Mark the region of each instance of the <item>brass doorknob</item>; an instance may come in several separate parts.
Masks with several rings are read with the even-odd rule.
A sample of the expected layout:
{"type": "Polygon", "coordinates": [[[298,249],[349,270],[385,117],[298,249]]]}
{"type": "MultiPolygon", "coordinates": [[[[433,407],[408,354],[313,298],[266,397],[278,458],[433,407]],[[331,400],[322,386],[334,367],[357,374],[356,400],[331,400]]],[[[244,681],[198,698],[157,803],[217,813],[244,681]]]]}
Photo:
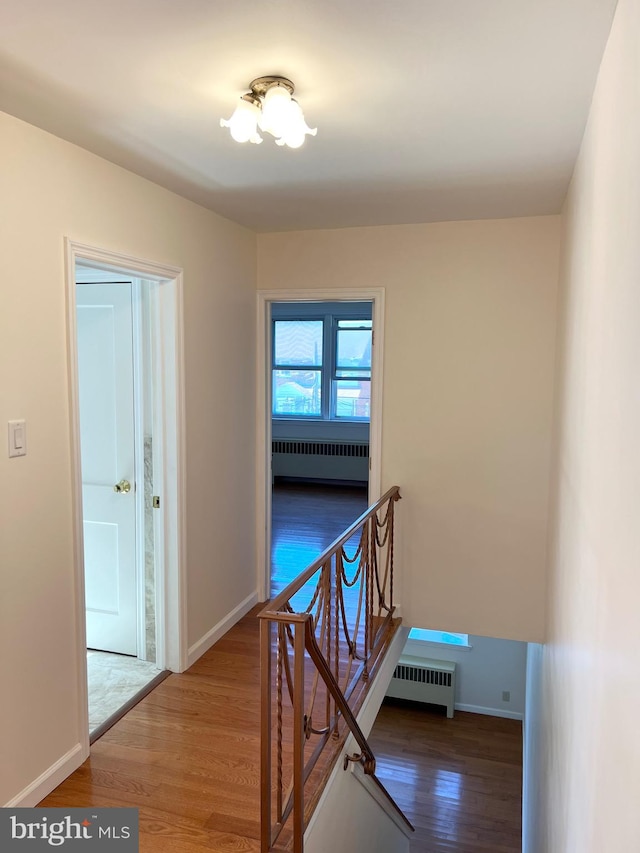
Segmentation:
{"type": "Polygon", "coordinates": [[[131,485],[128,480],[123,479],[119,483],[115,484],[113,488],[116,493],[129,493],[131,490],[131,485]]]}

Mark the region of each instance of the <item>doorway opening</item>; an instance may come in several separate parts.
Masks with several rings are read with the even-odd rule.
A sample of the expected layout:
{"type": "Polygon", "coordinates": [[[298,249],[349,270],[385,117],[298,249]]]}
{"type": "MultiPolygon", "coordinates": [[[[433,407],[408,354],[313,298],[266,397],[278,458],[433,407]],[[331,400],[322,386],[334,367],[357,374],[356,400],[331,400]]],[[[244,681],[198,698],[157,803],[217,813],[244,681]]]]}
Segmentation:
{"type": "Polygon", "coordinates": [[[365,291],[283,292],[259,293],[258,355],[263,361],[259,364],[258,453],[264,452],[264,489],[258,492],[259,541],[264,547],[264,561],[259,567],[259,583],[263,599],[276,595],[328,547],[380,494],[380,421],[382,382],[383,289],[365,291]]]}
{"type": "Polygon", "coordinates": [[[182,469],[181,426],[182,418],[180,308],[181,278],[180,271],[69,243],[68,286],[69,338],[75,478],[78,626],[83,648],[79,652],[79,682],[81,686],[81,719],[86,721],[87,747],[171,671],[185,669],[184,596],[181,525],[182,469]]]}

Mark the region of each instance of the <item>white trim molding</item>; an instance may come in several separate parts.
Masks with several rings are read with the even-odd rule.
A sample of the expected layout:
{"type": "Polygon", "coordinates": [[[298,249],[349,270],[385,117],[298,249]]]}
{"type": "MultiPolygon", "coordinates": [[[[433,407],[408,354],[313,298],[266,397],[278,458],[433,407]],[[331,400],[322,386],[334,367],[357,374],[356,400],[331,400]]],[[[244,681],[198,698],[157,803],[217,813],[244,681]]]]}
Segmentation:
{"type": "Polygon", "coordinates": [[[4,808],[17,808],[34,807],[71,774],[80,767],[89,755],[88,741],[86,746],[82,743],[78,743],[57,761],[46,770],[34,781],[25,788],[14,798],[4,805],[4,808]]]}
{"type": "MultiPolygon", "coordinates": [[[[133,351],[134,422],[134,475],[136,484],[141,484],[145,482],[144,437],[144,385],[149,365],[145,365],[143,351],[143,321],[141,300],[143,283],[140,278],[132,278],[131,286],[132,292],[133,351]]],[[[136,488],[134,497],[136,521],[136,576],[137,598],[137,655],[139,659],[147,661],[146,587],[145,544],[145,488],[136,488]]]]}
{"type": "Polygon", "coordinates": [[[188,650],[187,667],[189,667],[194,663],[207,651],[245,615],[258,603],[258,599],[257,592],[254,591],[241,602],[228,614],[214,626],[194,644],[188,650]]]}
{"type": "Polygon", "coordinates": [[[81,259],[85,264],[99,268],[106,266],[115,271],[128,275],[134,273],[145,279],[152,279],[158,281],[167,281],[178,278],[182,273],[181,268],[152,261],[105,249],[95,247],[65,238],[68,259],[70,252],[74,258],[81,259]]]}
{"type": "Polygon", "coordinates": [[[496,708],[459,703],[455,703],[454,706],[455,710],[491,716],[517,720],[523,720],[524,716],[522,712],[517,712],[496,708]]]}
{"type": "Polygon", "coordinates": [[[161,318],[165,349],[164,362],[158,366],[163,388],[162,413],[163,462],[170,474],[170,483],[165,483],[166,497],[163,501],[162,520],[165,558],[164,571],[165,625],[160,627],[158,649],[158,666],[181,672],[186,666],[187,655],[186,630],[186,568],[184,507],[185,501],[184,376],[182,296],[182,271],[178,268],[90,246],[65,238],[67,322],[67,361],[69,381],[69,404],[72,475],[72,499],[74,526],[74,584],[77,646],[76,665],[78,689],[78,737],[82,757],[89,755],[88,691],[87,687],[83,521],[77,350],[76,299],[76,262],[157,284],[159,314],[161,318]]]}

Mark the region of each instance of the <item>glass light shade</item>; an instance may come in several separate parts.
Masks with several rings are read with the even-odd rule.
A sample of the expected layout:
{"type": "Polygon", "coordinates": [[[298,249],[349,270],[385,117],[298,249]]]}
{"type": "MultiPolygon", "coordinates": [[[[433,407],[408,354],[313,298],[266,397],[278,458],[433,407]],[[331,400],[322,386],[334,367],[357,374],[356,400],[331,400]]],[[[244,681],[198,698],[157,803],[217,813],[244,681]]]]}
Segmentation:
{"type": "Polygon", "coordinates": [[[290,93],[284,86],[275,85],[269,88],[264,97],[261,116],[259,125],[261,129],[268,132],[277,137],[285,135],[293,119],[295,121],[295,112],[292,106],[293,102],[290,93]]]}
{"type": "Polygon", "coordinates": [[[232,137],[236,141],[242,143],[249,141],[256,143],[263,141],[256,131],[257,125],[260,116],[260,110],[258,106],[242,98],[241,98],[233,114],[229,120],[221,119],[219,124],[223,127],[228,127],[232,137]]]}
{"type": "Polygon", "coordinates": [[[297,129],[288,133],[287,136],[276,139],[276,145],[283,146],[285,145],[291,148],[297,148],[301,147],[305,140],[305,132],[297,129]]]}
{"type": "Polygon", "coordinates": [[[289,124],[285,131],[276,142],[279,145],[286,145],[291,148],[298,148],[302,145],[307,134],[315,136],[318,128],[310,129],[306,123],[301,108],[297,102],[292,99],[289,117],[290,119],[289,124]]]}

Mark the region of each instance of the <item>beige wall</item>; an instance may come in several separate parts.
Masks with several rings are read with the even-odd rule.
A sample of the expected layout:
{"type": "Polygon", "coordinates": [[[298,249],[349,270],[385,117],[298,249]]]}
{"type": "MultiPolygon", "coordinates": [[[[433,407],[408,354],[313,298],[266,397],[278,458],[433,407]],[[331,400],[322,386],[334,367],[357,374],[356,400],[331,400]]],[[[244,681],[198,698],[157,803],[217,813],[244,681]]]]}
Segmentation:
{"type": "Polygon", "coordinates": [[[535,218],[271,234],[258,236],[258,284],[260,289],[385,287],[386,306],[383,421],[383,489],[399,483],[404,499],[399,506],[403,533],[401,544],[403,614],[406,624],[522,640],[542,640],[544,631],[545,570],[559,230],[559,217],[535,218]]]}
{"type": "Polygon", "coordinates": [[[0,257],[2,300],[0,327],[0,488],[0,804],[9,800],[79,742],[75,653],[70,447],[67,373],[63,237],[81,242],[183,268],[186,378],[188,615],[189,645],[196,641],[255,589],[254,518],[255,237],[252,233],[80,149],[0,113],[0,257]],[[6,421],[25,417],[28,428],[28,456],[8,460],[6,456],[6,421]]]}
{"type": "Polygon", "coordinates": [[[637,722],[640,705],[639,651],[640,647],[640,219],[640,0],[620,0],[599,76],[586,133],[566,205],[562,298],[557,467],[549,597],[549,639],[543,662],[542,782],[547,808],[537,815],[539,842],[530,853],[616,853],[640,849],[640,729],[637,722]]]}

